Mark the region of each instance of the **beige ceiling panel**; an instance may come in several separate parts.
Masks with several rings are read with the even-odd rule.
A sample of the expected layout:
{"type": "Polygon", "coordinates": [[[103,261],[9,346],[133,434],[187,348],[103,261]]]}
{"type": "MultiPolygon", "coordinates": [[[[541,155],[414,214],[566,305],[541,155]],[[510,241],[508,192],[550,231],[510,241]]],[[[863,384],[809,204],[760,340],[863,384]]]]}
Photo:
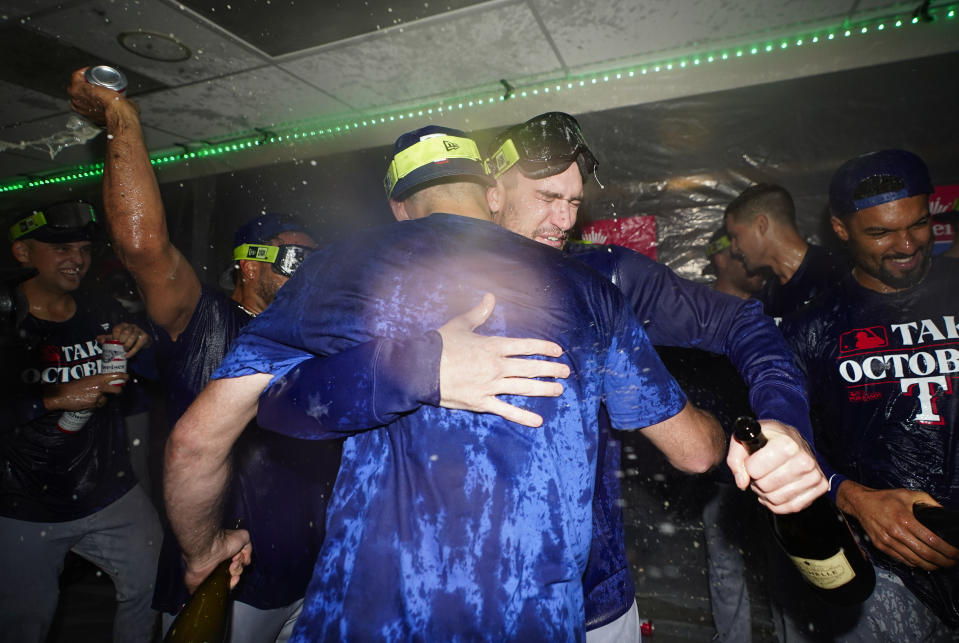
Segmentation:
{"type": "Polygon", "coordinates": [[[343,112],[344,106],[317,90],[294,79],[281,69],[264,68],[257,70],[147,95],[139,100],[143,122],[148,123],[162,123],[185,140],[209,140],[237,133],[310,119],[329,112],[343,112]]]}
{"type": "Polygon", "coordinates": [[[495,85],[502,79],[532,76],[561,69],[559,63],[529,7],[524,4],[511,4],[459,12],[409,26],[387,30],[285,63],[283,67],[357,109],[367,109],[407,102],[440,94],[450,96],[476,87],[495,85]]]}

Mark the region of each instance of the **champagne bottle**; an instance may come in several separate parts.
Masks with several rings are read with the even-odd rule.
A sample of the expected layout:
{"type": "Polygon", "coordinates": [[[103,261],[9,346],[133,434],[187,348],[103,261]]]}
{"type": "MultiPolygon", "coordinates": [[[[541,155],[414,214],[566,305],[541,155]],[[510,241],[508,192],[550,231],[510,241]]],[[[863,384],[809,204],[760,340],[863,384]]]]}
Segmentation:
{"type": "MultiPolygon", "coordinates": [[[[775,514],[768,511],[778,543],[795,565],[803,577],[826,602],[852,606],[865,601],[871,594],[875,585],[875,571],[856,541],[842,513],[824,495],[817,498],[806,508],[793,514],[775,514]]],[[[766,444],[759,422],[752,417],[739,417],[734,424],[734,436],[752,454],[766,444]]]]}
{"type": "Polygon", "coordinates": [[[230,620],[230,610],[232,603],[229,596],[230,572],[231,559],[226,559],[218,565],[200,585],[179,612],[170,627],[164,639],[164,643],[224,643],[227,639],[230,620]]]}

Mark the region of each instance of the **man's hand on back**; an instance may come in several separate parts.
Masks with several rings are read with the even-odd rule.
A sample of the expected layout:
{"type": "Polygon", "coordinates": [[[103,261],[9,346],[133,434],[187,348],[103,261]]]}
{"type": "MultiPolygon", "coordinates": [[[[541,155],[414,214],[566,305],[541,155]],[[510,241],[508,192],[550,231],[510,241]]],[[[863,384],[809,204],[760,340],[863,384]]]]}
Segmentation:
{"type": "Polygon", "coordinates": [[[497,399],[498,395],[557,397],[563,393],[563,384],[553,381],[542,381],[534,378],[567,378],[571,372],[566,364],[549,360],[533,359],[518,356],[542,355],[553,359],[563,354],[563,348],[549,340],[491,337],[477,334],[473,331],[487,321],[495,306],[495,297],[488,292],[477,307],[451,320],[438,329],[443,341],[440,365],[440,406],[447,408],[492,413],[525,426],[538,427],[543,421],[541,416],[497,399]]]}

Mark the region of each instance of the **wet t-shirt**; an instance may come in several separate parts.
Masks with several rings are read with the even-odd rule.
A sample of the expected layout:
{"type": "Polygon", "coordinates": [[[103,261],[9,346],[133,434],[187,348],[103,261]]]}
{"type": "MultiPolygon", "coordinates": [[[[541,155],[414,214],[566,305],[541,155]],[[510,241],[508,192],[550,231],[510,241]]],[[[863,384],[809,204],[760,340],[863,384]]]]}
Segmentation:
{"type": "Polygon", "coordinates": [[[810,244],[798,269],[786,283],[780,283],[776,276],[768,280],[756,298],[763,302],[766,313],[771,316],[780,319],[796,311],[816,297],[820,293],[835,286],[851,270],[844,258],[833,254],[823,247],[810,244]]]}
{"type": "MultiPolygon", "coordinates": [[[[851,275],[794,319],[787,318],[781,326],[808,378],[817,445],[823,470],[830,479],[832,497],[846,478],[875,489],[903,488],[926,491],[943,505],[959,508],[959,320],[959,291],[956,287],[956,274],[946,262],[937,261],[921,284],[903,292],[883,294],[861,287],[851,275]]],[[[920,597],[931,582],[924,571],[899,566],[872,549],[871,553],[882,566],[894,569],[920,597]]],[[[955,568],[942,573],[950,577],[955,592],[959,592],[959,574],[955,568]]],[[[951,609],[959,623],[959,612],[954,604],[951,609]]]]}
{"type": "MultiPolygon", "coordinates": [[[[677,414],[686,399],[664,368],[619,292],[600,276],[556,251],[487,222],[453,215],[435,214],[366,233],[313,254],[281,291],[272,306],[246,328],[214,377],[233,377],[255,372],[284,373],[313,353],[326,356],[378,338],[418,337],[475,306],[487,291],[497,296],[491,319],[476,331],[487,335],[546,338],[561,344],[572,373],[559,398],[509,398],[544,417],[542,428],[522,427],[498,417],[424,405],[384,426],[358,432],[329,418],[329,435],[347,434],[341,467],[329,508],[327,535],[293,639],[298,640],[505,640],[575,640],[584,637],[582,579],[590,544],[593,483],[597,452],[596,418],[603,398],[616,428],[642,428],[677,414]]],[[[317,414],[323,414],[325,386],[336,387],[335,378],[318,384],[312,406],[317,414]]],[[[355,403],[367,405],[375,392],[358,387],[355,403]]]]}
{"type": "Polygon", "coordinates": [[[40,522],[62,522],[87,516],[107,506],[130,490],[136,483],[130,464],[122,412],[118,396],[109,396],[105,406],[96,410],[80,429],[69,433],[56,426],[64,411],[46,411],[41,400],[45,386],[72,381],[99,373],[102,350],[95,337],[111,332],[112,325],[128,319],[121,307],[110,299],[78,295],[76,313],[66,322],[45,321],[28,314],[21,327],[36,341],[31,347],[24,343],[1,346],[4,400],[0,434],[0,515],[21,520],[40,522]]]}

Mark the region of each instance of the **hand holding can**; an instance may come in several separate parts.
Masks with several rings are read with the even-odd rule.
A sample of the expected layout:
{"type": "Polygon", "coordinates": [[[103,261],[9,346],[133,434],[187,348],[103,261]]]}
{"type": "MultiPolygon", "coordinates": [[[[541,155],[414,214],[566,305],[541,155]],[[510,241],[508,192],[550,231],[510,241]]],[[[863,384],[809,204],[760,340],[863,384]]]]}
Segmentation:
{"type": "Polygon", "coordinates": [[[87,82],[91,84],[101,86],[123,94],[127,86],[127,80],[124,74],[116,68],[104,65],[89,67],[84,71],[84,76],[87,82]]]}

